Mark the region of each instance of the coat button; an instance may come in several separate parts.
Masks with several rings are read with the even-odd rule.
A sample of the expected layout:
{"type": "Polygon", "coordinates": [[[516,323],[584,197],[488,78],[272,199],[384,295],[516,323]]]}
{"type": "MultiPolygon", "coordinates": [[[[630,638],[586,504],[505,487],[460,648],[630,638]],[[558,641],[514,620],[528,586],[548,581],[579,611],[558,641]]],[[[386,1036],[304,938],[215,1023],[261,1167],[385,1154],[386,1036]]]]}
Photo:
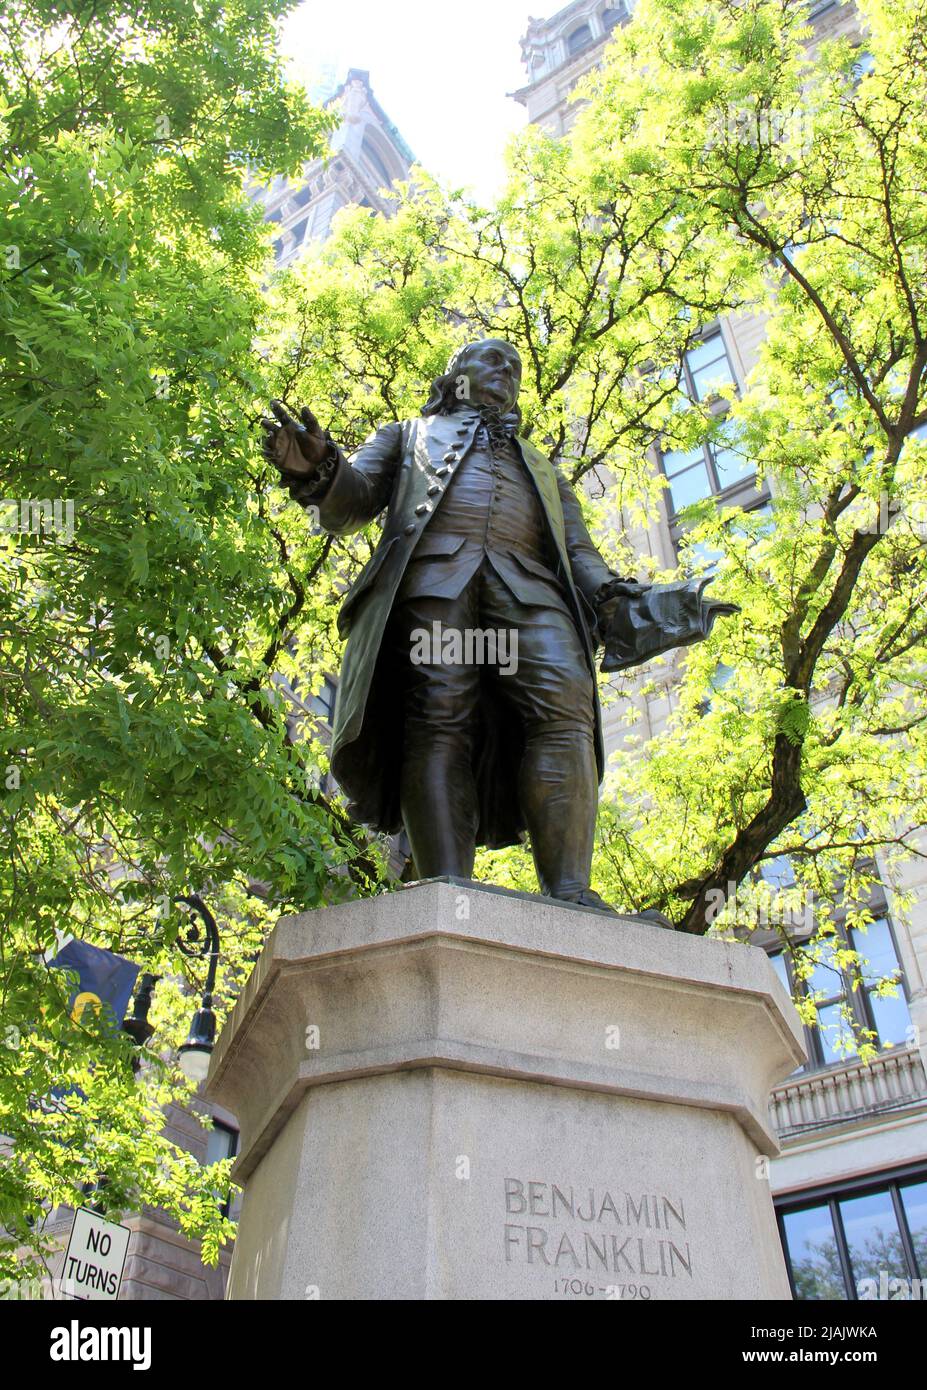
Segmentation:
{"type": "Polygon", "coordinates": [[[442,490],[438,484],[431,484],[427,490],[427,495],[432,496],[437,494],[442,490]]]}
{"type": "Polygon", "coordinates": [[[456,453],[451,451],[442,456],[445,463],[456,463],[458,457],[456,453]]]}
{"type": "Polygon", "coordinates": [[[415,514],[420,516],[430,512],[431,509],[429,505],[422,503],[415,507],[415,514]]]}
{"type": "Polygon", "coordinates": [[[405,535],[410,535],[414,534],[417,528],[415,524],[411,523],[404,528],[405,535]]]}
{"type": "Polygon", "coordinates": [[[446,475],[451,470],[446,466],[434,469],[436,476],[442,477],[446,475]]]}

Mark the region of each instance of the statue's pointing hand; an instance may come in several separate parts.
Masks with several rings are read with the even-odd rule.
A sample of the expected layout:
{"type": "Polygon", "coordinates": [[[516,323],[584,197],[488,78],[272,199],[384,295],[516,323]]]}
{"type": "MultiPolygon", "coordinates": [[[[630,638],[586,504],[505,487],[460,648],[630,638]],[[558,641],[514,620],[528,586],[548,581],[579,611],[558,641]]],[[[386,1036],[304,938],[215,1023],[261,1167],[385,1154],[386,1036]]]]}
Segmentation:
{"type": "Polygon", "coordinates": [[[300,410],[300,424],[279,401],[274,400],[269,404],[275,418],[264,417],[261,422],[264,431],[263,450],[266,459],[283,472],[311,479],[318,475],[320,465],[329,457],[330,437],[322,429],[313,413],[306,407],[300,410]]]}

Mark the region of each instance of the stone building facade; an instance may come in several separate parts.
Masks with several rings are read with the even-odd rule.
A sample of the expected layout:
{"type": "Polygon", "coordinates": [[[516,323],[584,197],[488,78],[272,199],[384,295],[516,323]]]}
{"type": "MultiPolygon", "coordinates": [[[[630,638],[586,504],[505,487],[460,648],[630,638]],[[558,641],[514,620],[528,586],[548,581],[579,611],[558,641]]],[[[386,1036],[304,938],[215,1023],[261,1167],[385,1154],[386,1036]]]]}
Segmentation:
{"type": "Polygon", "coordinates": [[[336,213],[345,206],[358,205],[386,213],[390,207],[382,192],[408,176],[415,157],[374,96],[367,71],[351,68],[344,81],[323,105],[337,113],[340,121],[330,138],[327,156],[306,163],[298,179],[277,178],[268,187],[253,187],[251,197],[265,206],[265,220],[275,225],[274,245],[277,264],[280,269],[292,263],[309,244],[327,239],[336,213]]]}

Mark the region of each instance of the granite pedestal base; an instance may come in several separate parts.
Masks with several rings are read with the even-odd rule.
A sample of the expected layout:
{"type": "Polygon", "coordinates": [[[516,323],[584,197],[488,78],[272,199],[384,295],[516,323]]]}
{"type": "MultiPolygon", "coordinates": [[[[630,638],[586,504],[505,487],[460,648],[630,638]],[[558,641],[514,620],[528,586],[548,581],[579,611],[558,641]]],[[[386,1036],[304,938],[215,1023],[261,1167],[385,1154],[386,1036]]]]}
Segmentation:
{"type": "Polygon", "coordinates": [[[789,1291],[766,1174],[767,1159],[778,1151],[766,1118],[768,1092],[804,1058],[798,1017],[762,950],[674,933],[651,924],[467,883],[429,881],[375,898],[281,919],[217,1043],[206,1092],[240,1119],[241,1147],[236,1172],[245,1194],[227,1293],[230,1299],[636,1299],[787,1299],[789,1291]]]}

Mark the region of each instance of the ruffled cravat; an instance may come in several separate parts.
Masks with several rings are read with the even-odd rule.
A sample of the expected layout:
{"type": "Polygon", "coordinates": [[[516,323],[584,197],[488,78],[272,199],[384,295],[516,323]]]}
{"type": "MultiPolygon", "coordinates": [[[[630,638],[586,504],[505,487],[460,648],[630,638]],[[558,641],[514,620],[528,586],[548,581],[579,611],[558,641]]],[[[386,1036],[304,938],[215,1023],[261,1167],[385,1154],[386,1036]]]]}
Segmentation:
{"type": "Polygon", "coordinates": [[[489,405],[470,405],[478,412],[489,437],[490,444],[493,449],[503,448],[516,436],[520,420],[519,414],[516,410],[504,412],[497,407],[489,405]]]}

